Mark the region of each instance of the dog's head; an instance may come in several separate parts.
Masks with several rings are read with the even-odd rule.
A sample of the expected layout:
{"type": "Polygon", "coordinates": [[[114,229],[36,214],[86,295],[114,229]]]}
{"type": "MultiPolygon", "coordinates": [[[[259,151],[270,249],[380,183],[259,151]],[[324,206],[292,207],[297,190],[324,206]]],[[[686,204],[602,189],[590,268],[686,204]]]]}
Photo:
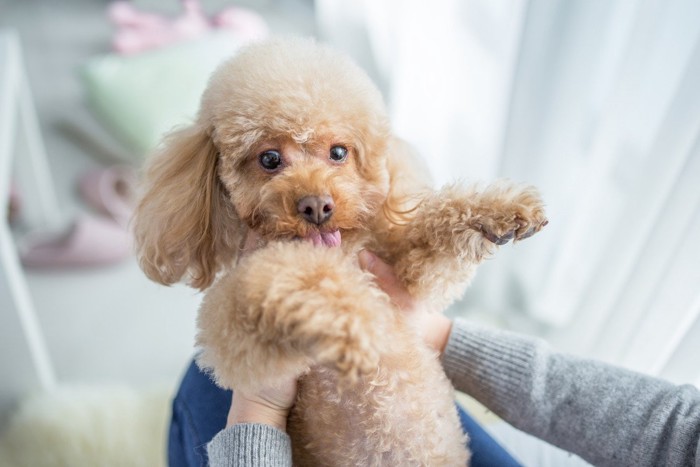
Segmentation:
{"type": "Polygon", "coordinates": [[[338,245],[344,233],[365,228],[369,220],[379,212],[388,192],[389,179],[385,160],[390,131],[381,95],[363,71],[347,58],[310,40],[293,39],[270,41],[250,46],[219,68],[213,75],[203,96],[198,119],[192,126],[172,133],[151,161],[145,175],[146,190],[135,216],[135,232],[141,265],[149,277],[163,283],[174,283],[188,272],[192,286],[204,288],[210,285],[220,267],[234,260],[243,232],[252,228],[265,239],[304,238],[319,244],[338,245]]]}

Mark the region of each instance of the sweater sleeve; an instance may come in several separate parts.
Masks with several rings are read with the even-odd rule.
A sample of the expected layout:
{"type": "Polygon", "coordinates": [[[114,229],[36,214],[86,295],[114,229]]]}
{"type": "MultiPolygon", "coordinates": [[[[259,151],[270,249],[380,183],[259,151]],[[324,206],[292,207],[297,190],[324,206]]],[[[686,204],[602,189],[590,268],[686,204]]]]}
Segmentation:
{"type": "Polygon", "coordinates": [[[291,442],[287,434],[280,430],[270,426],[261,424],[236,424],[225,429],[218,433],[207,446],[210,467],[258,467],[290,467],[292,463],[291,442]]]}
{"type": "Polygon", "coordinates": [[[456,320],[443,356],[443,367],[456,388],[470,395],[515,427],[580,456],[596,466],[653,466],[664,465],[700,467],[700,391],[692,385],[676,386],[665,381],[602,363],[553,352],[543,341],[507,332],[489,329],[456,320]]]}

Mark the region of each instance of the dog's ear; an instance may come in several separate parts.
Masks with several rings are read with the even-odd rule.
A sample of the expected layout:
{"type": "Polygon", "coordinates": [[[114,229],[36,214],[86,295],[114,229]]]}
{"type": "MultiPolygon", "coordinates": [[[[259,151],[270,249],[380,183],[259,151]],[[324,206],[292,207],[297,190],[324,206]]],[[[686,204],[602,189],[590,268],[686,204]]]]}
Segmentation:
{"type": "Polygon", "coordinates": [[[403,139],[393,136],[390,140],[387,152],[386,163],[386,169],[389,175],[389,190],[382,209],[386,219],[392,224],[404,224],[411,219],[425,193],[430,192],[433,184],[428,166],[416,149],[403,139]]]}
{"type": "Polygon", "coordinates": [[[144,174],[143,195],[135,213],[134,222],[134,232],[138,257],[141,267],[149,278],[164,284],[174,284],[187,274],[189,285],[203,290],[212,283],[223,261],[233,261],[241,233],[241,226],[227,193],[217,175],[218,152],[207,131],[196,124],[170,134],[148,164],[144,174]]]}

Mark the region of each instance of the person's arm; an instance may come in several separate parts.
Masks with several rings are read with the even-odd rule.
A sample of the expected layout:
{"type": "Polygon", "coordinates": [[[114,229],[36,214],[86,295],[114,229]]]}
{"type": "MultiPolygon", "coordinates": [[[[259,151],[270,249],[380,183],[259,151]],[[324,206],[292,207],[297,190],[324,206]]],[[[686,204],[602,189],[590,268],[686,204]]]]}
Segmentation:
{"type": "Polygon", "coordinates": [[[700,391],[692,385],[676,386],[664,381],[599,362],[556,353],[540,340],[472,325],[462,320],[455,320],[442,357],[444,369],[456,388],[470,395],[515,427],[580,456],[595,465],[608,466],[700,466],[700,391]]]}
{"type": "Polygon", "coordinates": [[[291,440],[285,432],[288,414],[294,402],[297,391],[296,379],[284,381],[278,386],[267,388],[256,394],[249,395],[238,391],[234,391],[225,429],[218,433],[207,446],[209,465],[213,467],[254,466],[277,467],[288,467],[292,465],[291,440]]]}
{"type": "Polygon", "coordinates": [[[622,466],[654,466],[663,465],[700,467],[700,391],[692,385],[676,386],[664,381],[594,361],[582,359],[553,352],[543,341],[511,333],[479,327],[460,320],[453,323],[441,314],[429,313],[407,293],[394,274],[392,268],[368,251],[360,254],[360,265],[375,276],[377,283],[408,316],[426,343],[441,353],[444,370],[456,388],[470,395],[514,426],[537,437],[578,455],[596,465],[622,466]]]}
{"type": "Polygon", "coordinates": [[[287,434],[283,431],[270,425],[259,423],[243,423],[230,426],[218,433],[207,446],[209,465],[213,467],[253,466],[278,467],[288,467],[292,465],[291,443],[287,434]]]}

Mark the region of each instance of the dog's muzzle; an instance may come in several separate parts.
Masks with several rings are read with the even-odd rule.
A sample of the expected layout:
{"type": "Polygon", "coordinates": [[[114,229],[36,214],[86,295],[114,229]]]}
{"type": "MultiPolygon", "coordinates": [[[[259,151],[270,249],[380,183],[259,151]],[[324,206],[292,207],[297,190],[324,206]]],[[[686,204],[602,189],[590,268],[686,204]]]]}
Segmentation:
{"type": "Polygon", "coordinates": [[[328,221],[332,216],[334,208],[334,203],[332,198],[326,194],[322,196],[306,196],[300,199],[297,204],[297,210],[300,216],[304,218],[308,222],[318,226],[328,221]]]}

